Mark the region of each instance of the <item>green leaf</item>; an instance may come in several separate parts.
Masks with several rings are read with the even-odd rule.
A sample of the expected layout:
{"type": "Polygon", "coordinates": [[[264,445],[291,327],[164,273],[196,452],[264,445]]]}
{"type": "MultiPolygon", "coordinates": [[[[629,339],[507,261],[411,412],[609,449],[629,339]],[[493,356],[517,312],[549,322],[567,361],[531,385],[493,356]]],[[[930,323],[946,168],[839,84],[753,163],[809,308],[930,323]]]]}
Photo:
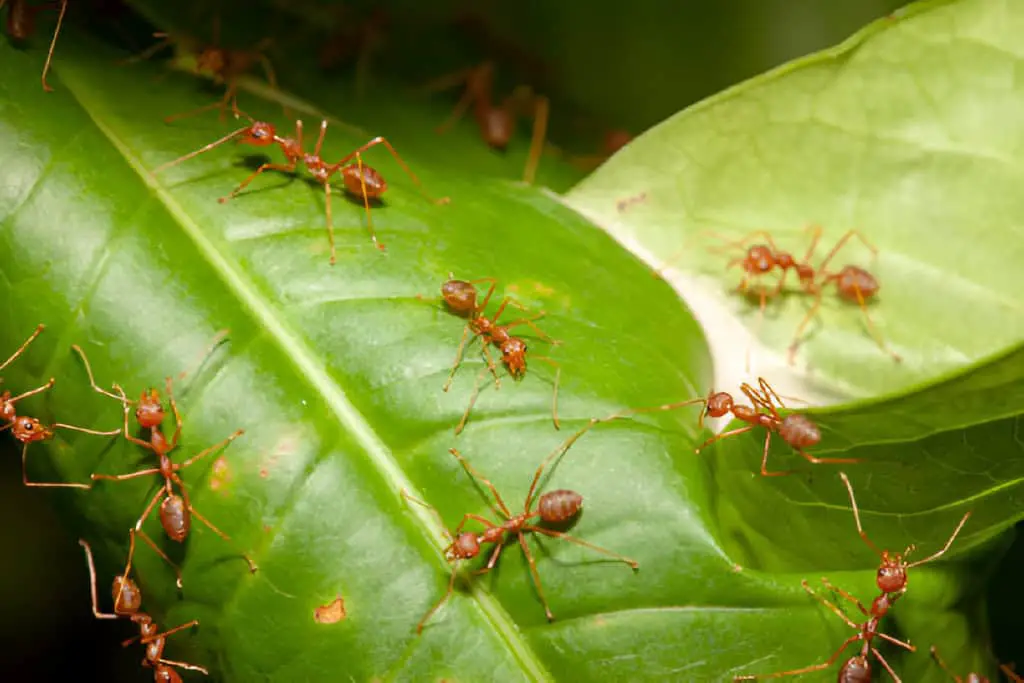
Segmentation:
{"type": "MultiPolygon", "coordinates": [[[[215,202],[246,176],[248,149],[226,145],[154,177],[148,171],[227,132],[212,116],[163,125],[161,117],[208,103],[189,78],[148,65],[110,66],[121,54],[70,30],[63,38],[52,95],[38,90],[38,55],[0,48],[15,76],[0,83],[0,247],[3,348],[14,348],[40,320],[49,329],[4,375],[5,388],[31,387],[55,375],[57,387],[23,406],[25,413],[103,429],[118,425],[120,407],[91,392],[70,343],[85,347],[101,384],[118,381],[133,394],[189,369],[178,386],[185,427],[176,457],[183,458],[245,427],[222,457],[184,472],[196,508],[256,558],[261,570],[251,577],[233,549],[199,524],[184,548],[172,547],[152,519],[145,528],[183,565],[185,588],[179,599],[169,569],[144,547],[135,556],[147,608],[168,627],[197,617],[200,628],[169,640],[168,655],[208,666],[219,680],[284,679],[727,680],[737,673],[774,671],[821,662],[852,632],[800,589],[822,573],[860,598],[873,595],[876,558],[857,537],[835,468],[808,465],[777,443],[771,463],[801,468],[801,475],[767,481],[756,474],[763,436],[736,437],[693,457],[695,408],[598,425],[553,468],[546,489],[573,488],[585,496],[585,511],[572,534],[640,561],[637,574],[567,543],[529,541],[556,621],[548,625],[521,551],[512,543],[490,576],[469,580],[418,637],[414,627],[448,584],[440,525],[427,511],[401,499],[402,488],[436,505],[449,528],[467,512],[491,516],[485,489],[472,482],[446,449],[455,446],[497,485],[514,511],[541,459],[587,420],[619,409],[703,395],[713,383],[709,353],[696,322],[668,287],[606,235],[541,190],[497,179],[456,155],[428,154],[418,132],[435,125],[435,107],[380,90],[376,95],[399,116],[384,131],[434,195],[451,196],[447,207],[426,202],[385,153],[366,156],[392,183],[384,204],[372,215],[386,255],[369,245],[361,205],[333,199],[339,265],[328,266],[322,190],[268,175],[226,206],[215,202]],[[429,300],[450,271],[463,278],[498,277],[499,290],[548,315],[539,323],[561,346],[530,339],[531,353],[549,354],[561,365],[560,433],[551,426],[552,369],[533,361],[524,380],[485,386],[464,434],[452,435],[483,363],[471,352],[449,393],[441,392],[464,323],[429,300]],[[347,613],[337,624],[317,623],[313,612],[341,596],[347,613]],[[230,342],[193,370],[217,329],[230,328],[230,342]]],[[[817,453],[871,455],[873,462],[850,467],[870,536],[884,548],[918,542],[925,553],[941,545],[975,493],[985,500],[949,556],[994,558],[1000,548],[983,543],[1007,525],[1008,494],[992,476],[952,502],[938,494],[961,491],[962,471],[934,473],[935,488],[917,488],[911,448],[949,447],[942,465],[972,465],[962,439],[988,427],[987,445],[1006,446],[1015,426],[1014,395],[994,411],[999,422],[981,426],[979,398],[1013,379],[1009,357],[1002,376],[994,362],[918,396],[816,414],[826,435],[817,453]],[[962,419],[953,404],[929,400],[972,386],[973,404],[962,419]],[[939,405],[931,422],[885,411],[939,405]]],[[[915,569],[892,632],[920,646],[914,656],[884,649],[893,666],[939,680],[926,645],[968,630],[975,618],[954,609],[970,585],[971,568],[958,562],[915,569]]],[[[126,533],[155,489],[140,479],[51,495],[101,552],[101,575],[111,577],[124,560],[126,533]]],[[[35,478],[85,482],[90,472],[124,473],[152,462],[128,443],[61,432],[49,447],[32,446],[29,469],[35,478]]],[[[368,137],[332,117],[324,157],[339,158],[368,137]]],[[[988,671],[979,635],[946,659],[988,671]]],[[[255,116],[279,120],[280,106],[245,100],[255,116]]]]}
{"type": "Polygon", "coordinates": [[[838,255],[832,271],[847,262],[870,268],[882,285],[878,300],[868,308],[880,333],[905,360],[897,364],[875,345],[857,308],[826,291],[819,322],[811,326],[797,358],[801,377],[818,398],[861,397],[902,390],[1015,345],[1024,335],[1024,309],[1012,292],[1020,288],[1020,249],[1014,235],[1024,210],[1018,187],[1022,156],[1017,116],[1024,92],[1015,78],[1017,37],[1024,14],[1015,4],[989,0],[920,3],[873,24],[838,47],[786,65],[685,110],[645,133],[570,193],[566,200],[658,267],[671,257],[672,280],[707,328],[719,376],[731,378],[741,371],[746,334],[738,323],[752,330],[766,348],[755,353],[755,373],[783,377],[785,351],[810,304],[806,296],[785,296],[772,304],[758,333],[757,306],[730,292],[740,272],[723,270],[733,253],[711,253],[706,248],[721,243],[700,236],[705,229],[734,240],[757,230],[770,230],[779,248],[802,257],[809,242],[803,228],[814,222],[825,228],[817,259],[847,230],[858,229],[878,248],[877,260],[855,240],[838,255]],[[644,198],[620,212],[617,202],[640,195],[644,198]]]}

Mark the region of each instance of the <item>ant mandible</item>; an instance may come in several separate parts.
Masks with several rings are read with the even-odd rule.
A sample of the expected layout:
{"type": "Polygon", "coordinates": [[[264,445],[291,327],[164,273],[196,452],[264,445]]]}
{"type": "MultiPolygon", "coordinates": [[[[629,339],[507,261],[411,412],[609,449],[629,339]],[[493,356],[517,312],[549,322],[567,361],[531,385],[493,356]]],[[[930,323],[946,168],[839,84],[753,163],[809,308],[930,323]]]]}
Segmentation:
{"type": "MultiPolygon", "coordinates": [[[[94,430],[65,423],[57,423],[47,426],[42,424],[38,419],[18,414],[16,404],[23,399],[47,391],[55,385],[55,379],[51,378],[46,384],[15,396],[6,390],[0,393],[0,419],[4,424],[0,425],[0,431],[11,429],[13,437],[23,444],[22,455],[23,485],[30,487],[53,488],[73,488],[90,489],[92,484],[57,482],[37,482],[29,481],[27,473],[27,452],[30,444],[51,439],[55,436],[55,429],[60,428],[98,436],[112,436],[120,433],[120,429],[109,431],[94,430]]],[[[28,347],[46,327],[41,323],[30,336],[0,367],[0,373],[26,351],[28,347]]]]}
{"type": "MultiPolygon", "coordinates": [[[[491,505],[492,509],[506,519],[499,525],[482,516],[467,512],[453,532],[444,531],[450,543],[444,551],[447,560],[454,563],[446,591],[440,600],[426,613],[417,626],[417,633],[421,632],[426,622],[451,596],[458,571],[458,561],[471,559],[480,554],[483,545],[491,544],[495,545],[487,563],[477,574],[487,573],[494,568],[509,536],[515,535],[526,557],[532,578],[548,620],[553,621],[554,617],[546,599],[537,567],[525,539],[525,533],[533,532],[565,540],[590,549],[627,564],[636,571],[640,565],[634,560],[563,532],[531,524],[531,520],[539,518],[541,522],[549,524],[564,524],[575,518],[582,508],[583,496],[574,491],[563,489],[548,492],[538,496],[534,507],[534,496],[543,471],[550,462],[567,451],[575,441],[596,424],[613,418],[591,420],[544,459],[535,473],[525,500],[522,513],[513,515],[492,482],[475,470],[455,448],[448,450],[459,461],[469,475],[489,489],[497,506],[491,505]],[[462,530],[471,519],[485,526],[481,534],[462,530]]],[[[401,495],[433,512],[442,527],[447,529],[438,511],[427,503],[410,495],[403,489],[401,495]]]]}
{"type": "Polygon", "coordinates": [[[493,89],[495,65],[491,60],[478,65],[439,77],[421,88],[421,92],[435,92],[464,84],[464,92],[449,118],[436,129],[439,134],[448,131],[463,115],[472,104],[475,119],[481,135],[488,146],[501,151],[506,149],[513,136],[517,117],[526,113],[531,114],[534,122],[530,149],[523,176],[524,182],[533,184],[544,145],[550,106],[547,98],[533,93],[528,87],[518,88],[504,100],[499,108],[494,106],[491,95],[493,89]]]}
{"type": "Polygon", "coordinates": [[[295,138],[280,137],[273,124],[257,120],[241,112],[252,124],[238,129],[219,139],[172,161],[165,163],[153,170],[154,175],[165,169],[176,165],[233,140],[258,147],[278,145],[286,159],[287,163],[264,163],[237,186],[232,192],[217,201],[224,203],[234,198],[260,174],[269,169],[292,173],[301,161],[315,180],[324,187],[326,200],[326,222],[331,251],[330,262],[333,266],[336,261],[331,203],[331,177],[340,172],[345,191],[351,195],[362,196],[368,222],[368,227],[374,246],[383,251],[385,246],[378,241],[373,227],[370,200],[379,200],[388,187],[386,180],[380,173],[362,162],[362,153],[378,145],[384,145],[426,198],[437,205],[450,203],[449,197],[433,199],[423,191],[421,182],[386,138],[376,137],[352,151],[335,164],[325,163],[320,154],[328,124],[326,119],[322,120],[316,144],[312,153],[306,153],[303,148],[303,122],[296,119],[295,138]],[[348,163],[354,158],[356,163],[348,163]]]}
{"type": "Polygon", "coordinates": [[[140,634],[123,642],[121,646],[125,647],[138,640],[146,648],[142,666],[154,669],[154,682],[159,683],[181,683],[182,679],[174,667],[199,672],[208,675],[208,670],[200,666],[164,658],[163,654],[167,636],[199,625],[199,621],[195,619],[171,629],[161,632],[151,616],[141,611],[142,596],[138,586],[128,575],[131,559],[129,554],[129,562],[124,574],[115,577],[112,590],[114,598],[114,611],[110,613],[101,612],[98,605],[96,572],[91,546],[83,539],[78,539],[85,552],[90,575],[90,585],[93,615],[98,619],[129,619],[139,628],[140,634]]]}
{"type": "MultiPolygon", "coordinates": [[[[940,656],[935,646],[933,644],[930,648],[930,654],[944,671],[958,683],[989,683],[989,678],[985,676],[972,672],[964,678],[954,673],[947,665],[940,656]]],[[[1024,683],[1024,679],[1013,671],[1011,667],[1005,664],[1001,664],[999,668],[1007,677],[1013,683],[1024,683]]]]}
{"type": "Polygon", "coordinates": [[[760,474],[764,476],[781,476],[791,474],[792,470],[770,472],[766,469],[772,433],[776,433],[797,453],[813,464],[858,463],[860,459],[850,458],[826,458],[813,456],[803,449],[819,444],[821,437],[820,429],[812,420],[803,414],[791,413],[782,418],[777,408],[786,408],[780,397],[762,376],[758,381],[759,389],[744,382],[740,388],[751,402],[750,406],[736,403],[732,395],[726,392],[712,392],[707,396],[658,406],[627,409],[619,413],[620,417],[632,414],[672,410],[694,404],[702,404],[704,408],[698,418],[698,427],[702,429],[705,416],[719,418],[731,413],[735,419],[746,422],[745,426],[720,433],[707,440],[694,451],[699,453],[712,443],[762,427],[766,430],[760,474]]]}
{"type": "MultiPolygon", "coordinates": [[[[480,392],[480,382],[484,374],[489,371],[493,375],[496,388],[501,388],[495,363],[488,346],[493,343],[500,350],[503,363],[516,380],[525,375],[527,345],[523,339],[509,334],[511,328],[526,324],[542,339],[556,346],[561,343],[546,335],[533,321],[546,315],[543,311],[532,317],[515,320],[503,325],[498,325],[498,320],[509,304],[525,312],[526,308],[509,297],[504,298],[493,316],[489,318],[483,314],[496,288],[496,278],[486,277],[468,281],[450,279],[442,285],[442,298],[453,312],[468,318],[453,365],[443,389],[446,393],[450,389],[455,373],[460,366],[470,333],[481,338],[482,348],[487,364],[475,378],[474,387],[468,406],[455,430],[456,435],[463,430],[480,392]],[[490,282],[489,290],[478,305],[476,283],[490,282]]],[[[557,409],[557,403],[561,366],[550,357],[534,355],[530,358],[547,363],[555,369],[553,388],[552,417],[556,429],[560,428],[557,409]]]]}
{"type": "MultiPolygon", "coordinates": [[[[47,6],[39,7],[30,7],[28,0],[0,0],[0,10],[5,4],[9,4],[6,27],[8,35],[16,41],[23,41],[28,39],[34,31],[35,15],[47,6]]],[[[43,89],[48,92],[52,92],[53,88],[48,84],[46,78],[51,64],[52,58],[57,40],[67,8],[67,0],[61,0],[58,18],[42,73],[41,80],[43,89]]]]}
{"type": "Polygon", "coordinates": [[[805,579],[801,582],[805,591],[836,614],[849,626],[857,631],[840,646],[826,662],[802,668],[768,674],[742,675],[734,677],[733,682],[804,674],[829,668],[851,643],[861,640],[863,644],[860,653],[848,659],[840,669],[837,680],[846,683],[871,683],[872,678],[869,654],[873,654],[897,683],[902,682],[882,655],[872,644],[873,638],[878,637],[913,652],[917,649],[910,644],[878,631],[878,624],[898,597],[883,594],[875,599],[870,610],[866,609],[860,601],[845,591],[832,585],[826,578],[821,579],[827,589],[854,603],[857,607],[868,619],[862,624],[855,623],[837,606],[812,590],[805,579]]]}
{"type": "Polygon", "coordinates": [[[840,472],[840,476],[848,492],[858,533],[864,541],[881,559],[881,563],[877,572],[876,582],[879,589],[885,594],[901,594],[907,591],[907,571],[912,568],[933,561],[946,553],[971,515],[971,511],[966,512],[943,547],[928,557],[908,564],[906,559],[916,546],[912,544],[906,548],[902,554],[879,549],[869,538],[862,528],[858,508],[850,481],[845,473],[840,472]]]}
{"type": "MultiPolygon", "coordinates": [[[[166,415],[158,392],[154,389],[143,391],[135,411],[136,419],[141,427],[150,429],[149,441],[132,436],[128,430],[128,415],[132,403],[118,384],[113,385],[117,394],[105,391],[96,385],[88,359],[80,347],[72,346],[81,357],[89,377],[90,384],[95,391],[121,401],[124,407],[123,437],[129,441],[153,452],[159,460],[159,466],[121,475],[92,474],[91,479],[122,481],[156,473],[164,479],[164,485],[155,493],[134,526],[134,531],[173,568],[177,576],[176,585],[182,588],[182,577],[179,569],[141,528],[159,501],[161,526],[172,540],[183,543],[191,530],[191,517],[194,516],[212,531],[230,544],[231,538],[194,509],[183,481],[177,473],[203,458],[224,448],[245,431],[241,428],[220,442],[211,446],[181,463],[172,462],[168,454],[177,446],[182,427],[182,419],[174,397],[171,377],[165,379],[167,396],[177,425],[170,440],[163,434],[161,425],[166,415]],[[173,490],[177,485],[180,495],[173,490]]],[[[249,566],[250,572],[255,573],[259,567],[244,553],[239,553],[249,566]]]]}

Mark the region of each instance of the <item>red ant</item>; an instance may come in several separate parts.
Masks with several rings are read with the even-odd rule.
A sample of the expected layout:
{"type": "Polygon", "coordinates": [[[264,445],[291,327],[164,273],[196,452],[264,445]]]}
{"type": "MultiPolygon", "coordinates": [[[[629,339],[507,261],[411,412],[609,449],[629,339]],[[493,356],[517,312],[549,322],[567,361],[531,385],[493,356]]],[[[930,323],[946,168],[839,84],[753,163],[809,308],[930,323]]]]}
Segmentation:
{"type": "Polygon", "coordinates": [[[444,90],[465,83],[464,93],[449,118],[436,129],[439,134],[445,132],[460,119],[471,104],[480,133],[487,145],[503,152],[513,137],[517,116],[529,113],[534,121],[530,150],[523,176],[524,182],[533,184],[545,141],[549,110],[548,98],[533,93],[526,87],[518,88],[502,102],[500,107],[494,107],[491,97],[494,80],[495,63],[490,61],[440,77],[421,88],[425,92],[444,90]]]}
{"type": "MultiPolygon", "coordinates": [[[[973,672],[969,673],[965,678],[955,675],[939,655],[934,644],[930,649],[930,654],[940,666],[944,670],[958,683],[989,683],[989,678],[973,672]]],[[[999,668],[1012,683],[1024,683],[1024,678],[1016,674],[1010,666],[1003,664],[999,668]]]]}
{"type": "MultiPolygon", "coordinates": [[[[150,429],[149,441],[132,436],[128,430],[129,407],[132,403],[119,385],[114,384],[115,394],[102,389],[96,385],[88,360],[80,347],[72,346],[81,357],[86,368],[92,388],[97,392],[121,401],[124,407],[123,437],[129,441],[151,451],[159,458],[159,466],[121,475],[92,474],[91,479],[121,481],[153,474],[163,477],[164,483],[149,502],[134,526],[134,531],[173,568],[177,576],[176,584],[181,589],[182,581],[180,570],[141,528],[157,503],[161,502],[159,513],[161,525],[172,540],[183,543],[191,528],[191,516],[195,517],[221,538],[230,543],[230,537],[195,510],[191,503],[184,483],[177,473],[203,458],[224,448],[245,431],[241,428],[225,439],[193,456],[180,464],[172,462],[168,454],[177,446],[182,427],[182,420],[173,394],[171,377],[166,378],[166,393],[177,425],[169,442],[160,427],[166,415],[158,393],[154,388],[142,392],[134,413],[140,427],[150,429]],[[174,484],[180,491],[180,496],[174,492],[174,484]]],[[[255,573],[259,567],[245,554],[240,553],[249,566],[250,572],[255,573]]]]}
{"type": "MultiPolygon", "coordinates": [[[[609,556],[637,570],[640,566],[636,561],[565,533],[531,524],[531,520],[539,518],[541,522],[549,524],[564,524],[577,516],[582,508],[583,497],[575,491],[561,489],[545,493],[536,498],[536,506],[532,507],[535,492],[544,469],[554,459],[568,450],[575,441],[596,424],[611,418],[591,420],[544,459],[534,475],[521,514],[513,515],[492,482],[485,478],[466,461],[456,448],[448,451],[456,457],[471,477],[485,485],[490,491],[497,505],[490,507],[506,519],[499,525],[479,515],[466,513],[453,532],[444,531],[450,542],[444,552],[448,562],[471,559],[479,555],[482,545],[491,544],[495,546],[485,567],[475,573],[481,574],[493,570],[510,534],[516,536],[527,560],[533,580],[549,621],[553,621],[554,617],[546,600],[536,565],[525,539],[525,532],[533,532],[565,540],[609,556]],[[469,520],[477,521],[486,528],[479,534],[462,530],[469,520]]],[[[417,626],[417,633],[421,633],[425,623],[451,596],[458,569],[457,563],[453,568],[445,594],[424,616],[417,626]]],[[[403,489],[402,495],[432,511],[444,528],[444,522],[437,510],[427,503],[412,496],[403,489]]]]}
{"type": "Polygon", "coordinates": [[[266,170],[275,170],[293,173],[301,161],[315,180],[324,186],[326,201],[326,221],[331,251],[330,262],[333,266],[336,261],[331,205],[331,177],[340,172],[346,193],[363,198],[371,238],[377,249],[384,250],[384,245],[378,242],[373,226],[369,200],[379,200],[388,187],[386,180],[379,172],[363,163],[361,154],[376,145],[384,145],[426,198],[436,204],[448,204],[450,198],[431,199],[422,189],[420,181],[389,142],[383,137],[374,138],[343,157],[338,163],[328,164],[321,158],[320,153],[328,124],[326,119],[322,120],[319,135],[312,155],[303,151],[303,122],[297,119],[295,138],[279,137],[273,124],[256,120],[244,113],[252,124],[239,129],[209,144],[154,169],[153,175],[238,138],[240,143],[261,147],[277,144],[288,161],[284,164],[264,163],[229,194],[218,199],[219,203],[225,203],[239,194],[249,183],[266,170]],[[347,163],[355,157],[356,164],[347,163]]]}
{"type": "MultiPolygon", "coordinates": [[[[493,316],[489,318],[484,315],[484,311],[496,287],[496,278],[487,277],[469,281],[451,279],[442,284],[442,296],[449,307],[455,312],[468,318],[452,368],[443,389],[446,393],[450,388],[456,371],[460,365],[470,332],[481,338],[487,365],[476,377],[473,392],[467,409],[455,430],[455,434],[461,433],[479,394],[481,377],[489,370],[494,377],[496,388],[500,388],[500,381],[488,345],[493,344],[499,348],[503,362],[515,379],[521,378],[526,372],[526,343],[522,338],[511,336],[507,330],[520,325],[528,325],[544,340],[556,346],[560,342],[551,338],[538,328],[533,321],[544,316],[542,312],[530,318],[522,318],[503,325],[498,325],[498,320],[508,304],[525,311],[525,307],[508,297],[504,298],[493,316]],[[478,304],[475,283],[489,282],[490,286],[482,302],[478,304]]],[[[559,364],[548,356],[536,356],[532,359],[543,361],[555,368],[552,411],[555,428],[560,428],[557,410],[557,399],[561,368],[559,364]]]]}
{"type": "MultiPolygon", "coordinates": [[[[123,642],[121,646],[125,647],[136,641],[145,646],[145,655],[141,665],[154,669],[154,682],[159,683],[181,683],[182,679],[173,667],[199,672],[208,676],[208,671],[203,667],[164,658],[163,654],[167,636],[196,626],[200,623],[195,619],[161,633],[158,626],[149,615],[141,611],[142,596],[138,586],[128,575],[131,561],[131,554],[124,576],[116,576],[113,583],[114,609],[112,613],[101,612],[98,605],[96,573],[93,555],[90,545],[84,539],[79,539],[79,543],[84,549],[90,574],[90,583],[93,614],[98,619],[115,619],[128,618],[139,628],[140,634],[123,642]]],[[[131,542],[134,550],[134,535],[131,542]]]]}
{"type": "MultiPolygon", "coordinates": [[[[28,39],[34,31],[35,15],[43,9],[55,6],[56,2],[51,3],[38,7],[30,7],[28,0],[0,0],[0,10],[5,4],[9,4],[6,28],[10,37],[17,41],[23,41],[28,39]]],[[[60,0],[60,10],[42,73],[41,80],[43,89],[48,92],[52,92],[53,88],[48,84],[46,78],[51,64],[52,58],[57,40],[67,8],[67,0],[60,0]]]]}
{"type": "MultiPolygon", "coordinates": [[[[224,120],[229,103],[236,118],[241,114],[237,106],[237,81],[257,63],[261,66],[269,86],[276,92],[278,87],[275,71],[265,52],[273,42],[273,38],[266,38],[250,49],[236,50],[219,47],[220,25],[220,18],[218,14],[214,19],[212,44],[201,47],[195,47],[190,50],[196,55],[192,71],[197,75],[209,74],[216,85],[223,85],[227,88],[221,100],[194,110],[165,117],[165,122],[169,123],[175,120],[192,116],[216,108],[220,110],[220,121],[224,120]]],[[[185,44],[192,41],[182,41],[172,37],[167,32],[155,32],[153,37],[162,39],[139,54],[124,61],[130,63],[145,60],[174,43],[185,44]]],[[[289,116],[289,110],[285,107],[285,115],[289,116]]]]}
{"type": "MultiPolygon", "coordinates": [[[[120,433],[120,429],[109,431],[100,431],[63,423],[55,423],[49,426],[44,425],[36,418],[18,415],[16,405],[21,400],[48,390],[54,386],[56,380],[52,377],[46,384],[13,397],[10,391],[0,392],[0,419],[5,423],[0,426],[0,432],[10,428],[15,439],[23,444],[22,455],[23,485],[30,487],[59,488],[75,488],[90,489],[92,484],[52,482],[30,482],[27,473],[27,451],[30,444],[51,439],[55,436],[54,429],[60,428],[100,436],[112,436],[120,433]]],[[[0,367],[0,372],[25,352],[27,348],[46,327],[41,323],[30,336],[0,367]]]]}
{"type": "Polygon", "coordinates": [[[899,595],[893,596],[882,594],[873,601],[870,610],[866,609],[860,601],[848,593],[832,585],[826,578],[821,580],[827,589],[854,603],[868,620],[861,624],[856,624],[837,606],[813,591],[806,580],[801,581],[803,588],[813,597],[831,610],[858,632],[844,641],[828,660],[823,663],[798,669],[768,674],[734,676],[733,681],[739,681],[772,678],[808,673],[829,668],[849,645],[856,641],[863,641],[861,652],[847,660],[840,669],[837,680],[846,683],[870,683],[872,679],[870,661],[868,655],[873,654],[897,683],[902,682],[881,654],[871,643],[875,636],[913,652],[917,650],[914,646],[878,631],[878,623],[886,614],[899,595]]]}
{"type": "Polygon", "coordinates": [[[962,518],[945,544],[940,550],[925,558],[911,563],[906,562],[906,558],[917,547],[913,544],[907,547],[902,554],[879,549],[868,537],[862,528],[857,505],[852,487],[846,474],[839,472],[848,492],[858,532],[863,541],[881,558],[881,564],[877,572],[876,582],[879,589],[885,594],[903,594],[907,589],[907,570],[934,560],[946,553],[972,513],[968,511],[962,518]]]}
{"type": "Polygon", "coordinates": [[[780,416],[777,408],[785,408],[781,398],[764,378],[759,378],[759,389],[744,382],[740,388],[751,402],[751,406],[736,403],[733,397],[727,392],[713,392],[705,397],[651,407],[628,409],[617,414],[621,417],[629,414],[672,410],[689,405],[703,404],[704,408],[698,419],[698,427],[703,430],[704,416],[719,418],[731,413],[735,419],[746,422],[745,426],[717,434],[703,443],[694,452],[698,453],[714,442],[762,427],[766,430],[760,474],[764,476],[779,476],[791,474],[793,470],[768,472],[766,468],[772,432],[776,433],[799,454],[813,464],[857,463],[860,459],[848,458],[819,458],[808,453],[803,449],[819,444],[821,436],[820,429],[812,420],[803,414],[791,413],[784,417],[780,416]]]}

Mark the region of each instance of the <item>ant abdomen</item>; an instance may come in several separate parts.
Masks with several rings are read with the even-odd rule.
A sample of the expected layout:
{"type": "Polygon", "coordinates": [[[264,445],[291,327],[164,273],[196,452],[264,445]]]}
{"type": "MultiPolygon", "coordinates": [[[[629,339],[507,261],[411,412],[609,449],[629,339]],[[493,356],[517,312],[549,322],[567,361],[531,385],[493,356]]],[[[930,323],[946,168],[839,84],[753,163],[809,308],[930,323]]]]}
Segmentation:
{"type": "Polygon", "coordinates": [[[481,131],[486,143],[492,148],[502,151],[506,149],[514,131],[514,120],[509,111],[503,108],[490,108],[479,117],[481,131]]]}
{"type": "Polygon", "coordinates": [[[876,278],[865,270],[856,266],[847,265],[835,276],[837,289],[840,296],[850,301],[857,302],[870,299],[876,295],[880,288],[879,284],[876,278]]]}
{"type": "Polygon", "coordinates": [[[805,448],[818,444],[821,439],[821,433],[819,427],[811,420],[802,414],[791,414],[783,418],[779,427],[779,434],[789,445],[799,448],[805,448]]]}
{"type": "Polygon", "coordinates": [[[872,677],[870,664],[866,656],[859,655],[853,657],[848,660],[841,669],[838,676],[837,683],[871,683],[872,677]]]}
{"type": "Polygon", "coordinates": [[[115,613],[124,615],[137,613],[141,607],[142,596],[137,584],[131,579],[120,576],[116,576],[112,585],[112,595],[114,602],[114,609],[115,613]]]}
{"type": "Polygon", "coordinates": [[[170,538],[178,542],[183,542],[187,536],[190,529],[190,515],[182,496],[171,494],[165,497],[160,506],[160,515],[161,523],[170,538]]]}
{"type": "Polygon", "coordinates": [[[538,511],[543,521],[556,524],[566,522],[578,515],[583,503],[583,498],[581,494],[571,490],[560,489],[543,494],[538,500],[538,511]]]}
{"type": "Polygon", "coordinates": [[[154,683],[183,683],[182,679],[178,673],[173,669],[160,663],[155,669],[154,674],[154,683]]]}
{"type": "Polygon", "coordinates": [[[458,313],[471,313],[476,310],[477,298],[477,291],[475,286],[468,282],[460,280],[448,280],[443,284],[441,289],[442,297],[447,305],[454,311],[458,313]]]}
{"type": "Polygon", "coordinates": [[[363,196],[364,184],[366,197],[370,199],[378,199],[387,189],[388,185],[383,176],[375,169],[364,164],[361,166],[362,174],[358,164],[353,164],[342,168],[342,177],[346,191],[355,196],[363,196]]]}

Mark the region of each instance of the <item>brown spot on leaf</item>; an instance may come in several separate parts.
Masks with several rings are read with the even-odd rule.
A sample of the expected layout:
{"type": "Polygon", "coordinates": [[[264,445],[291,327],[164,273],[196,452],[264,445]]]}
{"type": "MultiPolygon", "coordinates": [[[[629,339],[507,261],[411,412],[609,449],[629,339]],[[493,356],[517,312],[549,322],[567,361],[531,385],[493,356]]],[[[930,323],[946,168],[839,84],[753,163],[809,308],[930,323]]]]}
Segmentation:
{"type": "Polygon", "coordinates": [[[331,624],[336,623],[346,618],[347,614],[342,596],[338,595],[336,599],[324,605],[315,608],[314,613],[314,619],[317,623],[324,624],[331,624]]]}
{"type": "Polygon", "coordinates": [[[215,461],[213,466],[209,484],[210,489],[214,491],[219,491],[228,485],[232,478],[228,462],[226,457],[222,456],[215,461]]]}

